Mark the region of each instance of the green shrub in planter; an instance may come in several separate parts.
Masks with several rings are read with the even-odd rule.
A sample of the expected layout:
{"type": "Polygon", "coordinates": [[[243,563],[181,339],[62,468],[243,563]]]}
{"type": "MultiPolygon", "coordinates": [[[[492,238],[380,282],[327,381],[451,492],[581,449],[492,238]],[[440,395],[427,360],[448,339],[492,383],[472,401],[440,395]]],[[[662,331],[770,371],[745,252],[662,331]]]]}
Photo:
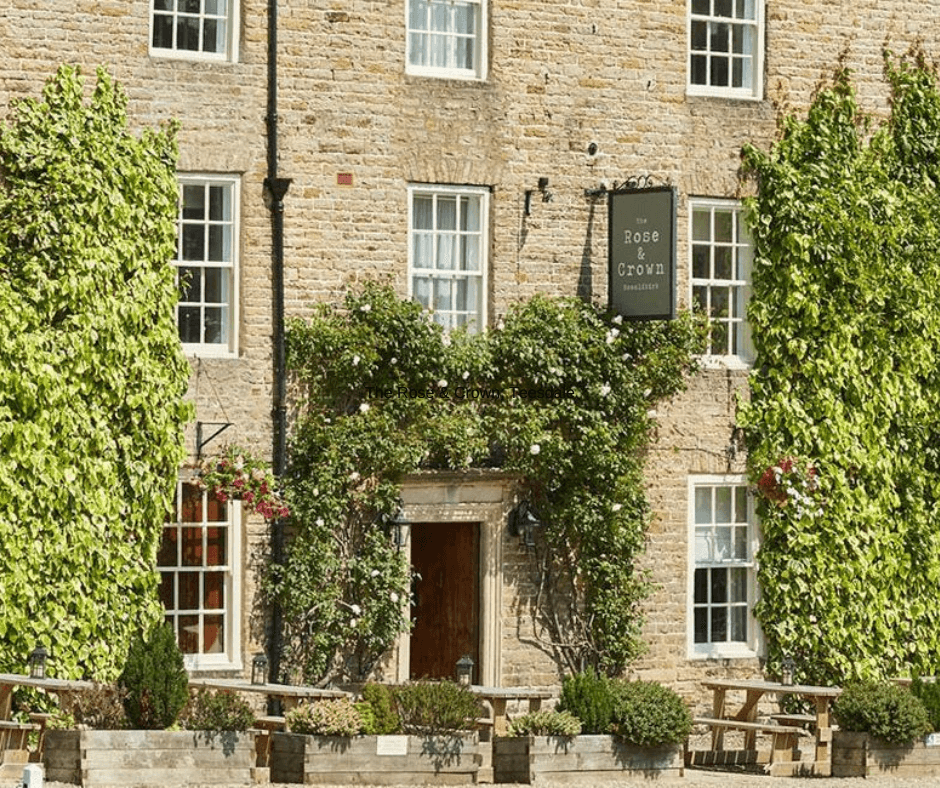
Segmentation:
{"type": "Polygon", "coordinates": [[[165,729],[175,724],[188,699],[188,679],[182,654],[178,648],[172,628],[166,623],[154,627],[147,637],[138,638],[130,648],[123,672],[119,679],[119,685],[125,693],[124,706],[132,727],[139,729],[165,729]]]}
{"type": "Polygon", "coordinates": [[[912,693],[921,700],[927,712],[931,727],[933,731],[940,731],[940,683],[935,681],[927,682],[918,677],[915,677],[910,688],[912,693]]]}
{"type": "Polygon", "coordinates": [[[245,731],[254,724],[255,716],[250,704],[232,691],[212,691],[201,689],[191,700],[182,715],[182,724],[185,729],[215,732],[230,731],[245,731]]]}
{"type": "Polygon", "coordinates": [[[610,732],[613,709],[613,698],[611,686],[611,680],[589,668],[583,672],[565,677],[558,706],[558,711],[568,711],[581,721],[583,734],[605,734],[610,732]]]}
{"type": "Polygon", "coordinates": [[[392,689],[387,685],[371,682],[364,685],[361,692],[362,702],[367,704],[371,712],[372,718],[368,723],[363,715],[364,733],[372,735],[384,735],[398,733],[401,729],[401,723],[395,708],[394,695],[392,689]]]}
{"type": "Polygon", "coordinates": [[[692,728],[692,716],[684,701],[674,690],[654,682],[638,681],[612,681],[613,706],[611,731],[631,743],[642,746],[654,746],[679,743],[685,740],[692,728]]]}
{"type": "Polygon", "coordinates": [[[287,729],[292,732],[310,735],[337,736],[353,737],[362,732],[362,720],[354,702],[348,698],[339,698],[334,700],[322,700],[300,705],[286,712],[285,717],[287,729]]]}
{"type": "Polygon", "coordinates": [[[511,722],[509,726],[509,735],[514,736],[563,736],[568,737],[578,735],[582,729],[581,721],[568,711],[546,710],[539,710],[522,715],[511,722]]]}
{"type": "Polygon", "coordinates": [[[932,730],[927,711],[920,699],[907,689],[890,683],[878,682],[863,682],[847,686],[834,705],[834,717],[843,731],[866,733],[894,744],[907,744],[932,730]]]}
{"type": "Polygon", "coordinates": [[[395,703],[403,730],[407,733],[428,734],[437,734],[463,730],[473,730],[476,726],[476,720],[482,716],[484,711],[481,702],[468,688],[450,681],[419,681],[397,686],[394,690],[395,703]]]}

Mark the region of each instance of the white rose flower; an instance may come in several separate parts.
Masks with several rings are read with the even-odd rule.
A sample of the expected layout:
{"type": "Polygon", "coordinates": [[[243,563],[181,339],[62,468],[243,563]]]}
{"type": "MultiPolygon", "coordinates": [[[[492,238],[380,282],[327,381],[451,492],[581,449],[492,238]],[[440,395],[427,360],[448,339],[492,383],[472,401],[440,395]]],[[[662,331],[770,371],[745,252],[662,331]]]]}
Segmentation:
{"type": "Polygon", "coordinates": [[[359,411],[362,413],[367,413],[370,409],[370,405],[367,403],[361,403],[359,407],[359,411]]]}
{"type": "Polygon", "coordinates": [[[437,381],[437,386],[441,388],[443,388],[447,387],[448,383],[445,379],[441,379],[437,381]]]}
{"type": "Polygon", "coordinates": [[[541,449],[539,444],[532,444],[530,447],[530,454],[534,456],[539,454],[541,449]]]}
{"type": "Polygon", "coordinates": [[[618,325],[622,324],[623,319],[622,315],[618,314],[612,319],[612,322],[618,325]]]}
{"type": "Polygon", "coordinates": [[[361,305],[360,310],[363,312],[367,312],[371,311],[371,304],[368,303],[361,305]]]}
{"type": "Polygon", "coordinates": [[[393,603],[398,603],[399,601],[399,596],[396,592],[392,591],[390,595],[390,598],[393,603]]]}
{"type": "Polygon", "coordinates": [[[611,386],[607,384],[603,384],[600,389],[600,393],[603,398],[609,395],[611,391],[611,386]]]}
{"type": "Polygon", "coordinates": [[[356,604],[352,604],[351,607],[352,612],[358,617],[361,613],[361,608],[356,604]]]}
{"type": "Polygon", "coordinates": [[[352,360],[353,365],[356,366],[359,364],[360,360],[360,356],[355,354],[352,360]]]}

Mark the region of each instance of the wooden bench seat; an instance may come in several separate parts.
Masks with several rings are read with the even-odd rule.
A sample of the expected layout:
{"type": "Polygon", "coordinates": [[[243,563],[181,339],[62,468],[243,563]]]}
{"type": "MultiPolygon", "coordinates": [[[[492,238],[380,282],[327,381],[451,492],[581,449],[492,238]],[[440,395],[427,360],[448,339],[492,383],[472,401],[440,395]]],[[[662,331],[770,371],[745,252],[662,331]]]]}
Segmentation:
{"type": "Polygon", "coordinates": [[[721,718],[694,718],[694,724],[708,726],[712,732],[712,748],[717,751],[722,749],[722,734],[725,729],[742,731],[747,734],[749,742],[755,734],[761,733],[771,734],[772,742],[770,757],[770,764],[792,761],[798,737],[810,735],[804,728],[772,722],[749,721],[721,718]]]}
{"type": "Polygon", "coordinates": [[[770,719],[774,722],[783,725],[787,725],[801,727],[815,727],[817,719],[815,714],[795,714],[781,713],[779,714],[771,714],[770,719]]]}

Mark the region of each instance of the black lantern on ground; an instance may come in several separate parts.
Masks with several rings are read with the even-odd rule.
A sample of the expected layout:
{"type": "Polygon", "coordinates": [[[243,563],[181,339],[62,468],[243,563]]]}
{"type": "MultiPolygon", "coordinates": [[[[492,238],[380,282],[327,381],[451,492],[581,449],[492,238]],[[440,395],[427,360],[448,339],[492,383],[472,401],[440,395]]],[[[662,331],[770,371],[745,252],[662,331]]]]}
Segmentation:
{"type": "Polygon", "coordinates": [[[46,664],[48,657],[48,653],[44,647],[40,646],[32,651],[28,659],[29,673],[30,677],[42,679],[46,677],[46,664]]]}
{"type": "Polygon", "coordinates": [[[463,686],[470,686],[472,682],[472,676],[473,668],[475,663],[470,656],[465,654],[456,662],[456,671],[458,683],[463,686]]]}
{"type": "Polygon", "coordinates": [[[265,654],[262,652],[256,654],[252,661],[251,683],[256,685],[265,684],[267,680],[268,659],[265,654]]]}
{"type": "Polygon", "coordinates": [[[543,524],[534,511],[528,501],[523,501],[509,514],[509,532],[511,536],[519,537],[526,548],[535,547],[535,529],[541,527],[543,524]]]}
{"type": "Polygon", "coordinates": [[[793,684],[794,672],[796,666],[794,660],[789,656],[785,656],[782,661],[781,666],[781,684],[789,686],[793,684]]]}

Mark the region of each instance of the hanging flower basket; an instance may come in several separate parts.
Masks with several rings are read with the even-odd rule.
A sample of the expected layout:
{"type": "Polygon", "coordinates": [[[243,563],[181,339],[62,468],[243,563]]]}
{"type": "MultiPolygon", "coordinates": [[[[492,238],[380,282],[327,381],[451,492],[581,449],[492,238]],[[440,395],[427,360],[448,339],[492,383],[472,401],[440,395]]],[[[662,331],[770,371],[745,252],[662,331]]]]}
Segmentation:
{"type": "Polygon", "coordinates": [[[268,521],[289,516],[289,510],[276,487],[276,481],[266,462],[255,457],[237,446],[227,446],[220,455],[204,460],[199,469],[199,485],[224,504],[229,500],[240,500],[249,512],[259,514],[268,521]]]}
{"type": "Polygon", "coordinates": [[[798,507],[798,514],[811,513],[821,513],[821,508],[817,499],[819,484],[819,472],[810,462],[802,462],[791,456],[785,456],[764,471],[760,477],[757,485],[760,495],[777,506],[783,507],[792,502],[798,507]]]}

